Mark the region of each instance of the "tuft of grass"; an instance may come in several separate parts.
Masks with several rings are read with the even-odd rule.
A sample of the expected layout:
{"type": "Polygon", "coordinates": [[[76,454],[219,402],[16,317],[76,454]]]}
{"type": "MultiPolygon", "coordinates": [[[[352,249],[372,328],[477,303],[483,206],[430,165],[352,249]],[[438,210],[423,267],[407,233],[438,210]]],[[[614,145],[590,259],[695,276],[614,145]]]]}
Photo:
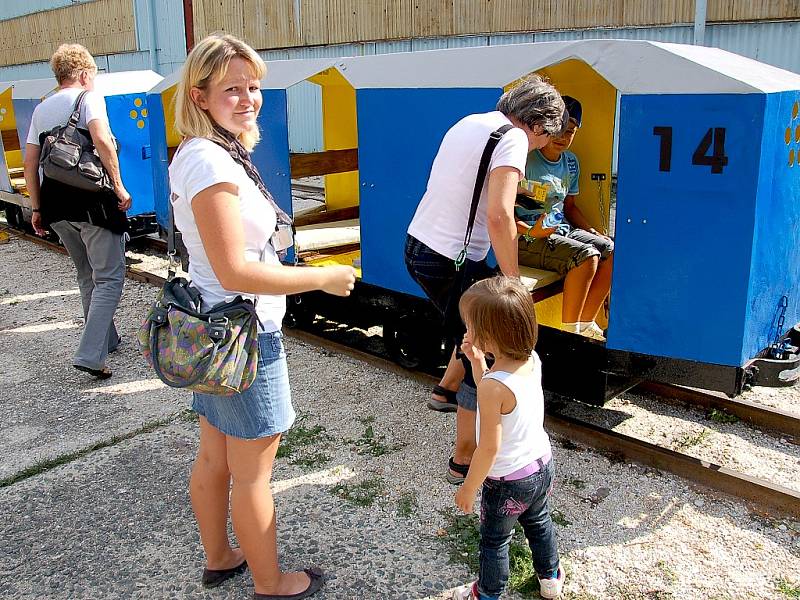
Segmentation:
{"type": "Polygon", "coordinates": [[[178,415],[178,419],[185,422],[199,422],[199,415],[194,411],[190,409],[185,409],[178,415]]]}
{"type": "MultiPolygon", "coordinates": [[[[443,529],[444,533],[440,538],[447,546],[448,557],[451,564],[460,564],[466,567],[473,573],[477,574],[479,567],[479,545],[480,541],[478,517],[474,514],[464,515],[449,509],[441,512],[447,521],[443,529]]],[[[539,584],[532,565],[531,553],[521,527],[517,525],[514,530],[509,550],[509,574],[508,589],[518,593],[524,598],[538,598],[539,584]]]]}
{"type": "Polygon", "coordinates": [[[359,420],[366,426],[364,432],[357,440],[349,439],[344,439],[345,443],[349,444],[355,452],[360,455],[370,455],[376,457],[382,456],[402,449],[406,445],[401,443],[393,444],[386,443],[386,436],[382,434],[377,434],[372,424],[374,417],[366,417],[359,420]]]}
{"type": "Polygon", "coordinates": [[[578,478],[567,478],[566,483],[580,490],[584,489],[586,486],[586,481],[578,478]]]}
{"type": "Polygon", "coordinates": [[[306,447],[310,445],[327,441],[331,438],[325,432],[325,428],[319,424],[312,427],[305,427],[301,425],[297,425],[289,430],[282,438],[276,456],[279,458],[286,458],[292,456],[299,448],[306,447]]]}
{"type": "Polygon", "coordinates": [[[695,433],[687,433],[683,435],[674,442],[674,448],[677,450],[702,445],[711,435],[711,430],[704,428],[699,432],[695,433]]]}
{"type": "Polygon", "coordinates": [[[782,594],[787,598],[794,599],[800,599],[800,584],[791,582],[783,578],[779,578],[776,583],[776,590],[782,594]]]}
{"type": "Polygon", "coordinates": [[[663,560],[659,560],[657,563],[657,567],[661,570],[664,575],[665,579],[670,583],[677,583],[678,577],[674,570],[663,560]]]}
{"type": "Polygon", "coordinates": [[[379,496],[384,493],[385,485],[384,480],[379,477],[374,477],[355,484],[340,483],[330,488],[330,492],[335,495],[354,505],[362,507],[369,507],[373,505],[379,496]]]}
{"type": "Polygon", "coordinates": [[[739,422],[739,418],[736,416],[731,414],[724,410],[712,409],[707,415],[708,419],[721,424],[731,424],[739,422]]]}
{"type": "Polygon", "coordinates": [[[568,527],[572,523],[566,517],[563,512],[557,509],[553,509],[551,512],[551,518],[554,523],[560,526],[564,527],[568,527]]]}
{"type": "Polygon", "coordinates": [[[324,465],[331,461],[331,457],[323,452],[315,452],[315,453],[303,456],[301,456],[289,461],[293,465],[298,465],[307,468],[316,468],[324,465]]]}
{"type": "Polygon", "coordinates": [[[398,505],[397,512],[399,516],[406,518],[411,517],[416,511],[418,507],[417,502],[417,496],[416,492],[407,492],[402,494],[398,500],[398,505]]]}

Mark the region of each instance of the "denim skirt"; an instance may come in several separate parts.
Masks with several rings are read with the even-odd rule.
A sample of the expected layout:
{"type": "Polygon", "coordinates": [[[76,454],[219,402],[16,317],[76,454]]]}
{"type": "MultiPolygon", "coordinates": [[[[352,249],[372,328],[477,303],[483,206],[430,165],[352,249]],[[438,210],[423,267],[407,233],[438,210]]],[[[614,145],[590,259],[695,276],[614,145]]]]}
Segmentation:
{"type": "Polygon", "coordinates": [[[244,393],[228,396],[221,396],[194,392],[192,408],[199,415],[204,416],[210,424],[225,434],[236,438],[249,439],[263,438],[287,431],[294,422],[296,415],[291,400],[286,355],[282,342],[282,333],[278,332],[260,332],[258,337],[259,357],[256,379],[244,393]]]}

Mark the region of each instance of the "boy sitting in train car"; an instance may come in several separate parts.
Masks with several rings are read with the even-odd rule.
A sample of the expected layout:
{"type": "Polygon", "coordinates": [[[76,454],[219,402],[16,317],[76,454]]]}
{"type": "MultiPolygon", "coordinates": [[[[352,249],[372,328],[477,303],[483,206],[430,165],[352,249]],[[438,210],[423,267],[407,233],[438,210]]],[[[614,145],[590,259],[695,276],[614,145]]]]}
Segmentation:
{"type": "Polygon", "coordinates": [[[582,107],[579,101],[569,96],[563,96],[570,118],[569,126],[562,136],[552,138],[544,148],[529,153],[526,166],[525,180],[520,183],[519,194],[515,211],[519,241],[519,264],[535,268],[556,271],[564,278],[561,329],[600,340],[605,340],[602,330],[594,320],[610,290],[614,242],[593,228],[576,204],[579,187],[580,166],[576,155],[568,150],[582,122],[582,107]],[[543,219],[543,227],[555,228],[555,232],[545,238],[534,238],[529,235],[534,225],[539,219],[543,219]]]}

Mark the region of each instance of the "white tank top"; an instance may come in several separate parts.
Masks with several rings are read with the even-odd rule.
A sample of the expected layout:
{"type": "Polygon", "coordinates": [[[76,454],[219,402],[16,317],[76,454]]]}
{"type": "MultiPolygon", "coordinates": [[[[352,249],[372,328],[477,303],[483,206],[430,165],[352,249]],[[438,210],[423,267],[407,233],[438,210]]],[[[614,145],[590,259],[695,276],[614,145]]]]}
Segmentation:
{"type": "MultiPolygon", "coordinates": [[[[541,382],[541,362],[537,354],[532,352],[533,371],[528,375],[513,374],[505,371],[492,371],[483,376],[495,380],[506,386],[516,397],[516,406],[508,415],[501,415],[502,437],[501,444],[494,463],[488,475],[492,477],[504,477],[533,462],[551,452],[549,437],[543,428],[544,410],[544,400],[541,382]]],[[[479,444],[480,432],[480,407],[476,419],[476,438],[479,444]]]]}

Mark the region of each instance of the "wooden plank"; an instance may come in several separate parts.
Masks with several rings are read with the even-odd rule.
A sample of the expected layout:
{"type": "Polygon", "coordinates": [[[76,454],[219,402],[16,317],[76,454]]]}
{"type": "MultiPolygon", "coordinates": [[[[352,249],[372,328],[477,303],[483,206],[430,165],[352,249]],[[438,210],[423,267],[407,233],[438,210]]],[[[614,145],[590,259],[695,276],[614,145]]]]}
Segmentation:
{"type": "Polygon", "coordinates": [[[297,217],[294,220],[295,227],[340,221],[344,221],[359,218],[359,206],[355,206],[333,210],[305,214],[297,217]]]}
{"type": "Polygon", "coordinates": [[[327,0],[300,0],[301,14],[300,18],[301,26],[301,37],[302,45],[306,46],[313,45],[325,45],[329,43],[329,30],[328,23],[329,15],[327,11],[327,0]]]}
{"type": "Polygon", "coordinates": [[[492,16],[491,3],[486,0],[461,0],[453,3],[453,32],[457,35],[484,33],[491,31],[491,24],[492,16]]]}
{"type": "Polygon", "coordinates": [[[244,39],[250,44],[257,48],[284,47],[297,46],[301,44],[301,40],[294,9],[294,0],[244,0],[244,39]]]}
{"type": "Polygon", "coordinates": [[[446,36],[454,34],[454,2],[459,0],[413,0],[412,37],[423,37],[446,36]]]}
{"type": "Polygon", "coordinates": [[[290,153],[290,170],[292,178],[298,178],[354,171],[358,170],[358,150],[354,148],[341,150],[331,150],[313,153],[290,153]]]}
{"type": "Polygon", "coordinates": [[[11,151],[20,150],[20,144],[18,134],[16,130],[2,130],[2,141],[3,147],[6,152],[11,151]]]}

